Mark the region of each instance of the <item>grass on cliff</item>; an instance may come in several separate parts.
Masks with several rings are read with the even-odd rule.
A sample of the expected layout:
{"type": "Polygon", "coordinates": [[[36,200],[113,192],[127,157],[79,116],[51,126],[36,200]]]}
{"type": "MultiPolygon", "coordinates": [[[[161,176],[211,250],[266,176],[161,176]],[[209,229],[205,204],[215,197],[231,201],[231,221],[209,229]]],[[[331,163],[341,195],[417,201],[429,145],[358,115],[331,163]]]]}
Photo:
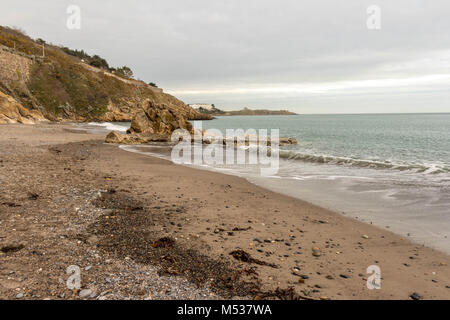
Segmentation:
{"type": "Polygon", "coordinates": [[[28,55],[42,55],[42,47],[38,46],[35,42],[22,31],[17,29],[5,27],[0,27],[0,44],[1,44],[10,48],[14,48],[18,51],[28,55]]]}
{"type": "Polygon", "coordinates": [[[183,102],[165,93],[155,91],[154,87],[148,85],[141,81],[132,81],[117,77],[86,65],[76,56],[69,54],[59,47],[49,44],[39,39],[35,41],[19,30],[0,26],[0,44],[13,48],[18,52],[25,55],[33,61],[29,71],[28,81],[20,80],[16,83],[5,83],[0,80],[0,88],[6,91],[28,108],[39,108],[48,119],[53,120],[64,118],[76,120],[96,120],[106,113],[110,104],[114,105],[115,109],[122,107],[126,110],[134,107],[147,99],[159,104],[163,103],[183,112],[190,112],[190,117],[196,117],[198,113],[185,107],[183,102]],[[42,44],[45,44],[45,59],[42,55],[42,44]]]}
{"type": "MultiPolygon", "coordinates": [[[[49,44],[45,44],[45,60],[42,56],[42,41],[35,41],[19,30],[0,26],[0,44],[10,47],[23,54],[36,57],[30,69],[29,82],[22,84],[27,87],[31,93],[34,102],[44,111],[45,115],[51,119],[64,118],[78,118],[95,119],[106,113],[109,102],[117,106],[124,104],[134,103],[142,99],[148,98],[160,101],[158,94],[148,88],[136,86],[125,82],[101,72],[93,71],[82,64],[80,59],[66,53],[58,47],[49,44]]],[[[7,86],[14,91],[13,93],[22,103],[26,99],[20,99],[24,91],[18,84],[11,84],[7,86]]]]}

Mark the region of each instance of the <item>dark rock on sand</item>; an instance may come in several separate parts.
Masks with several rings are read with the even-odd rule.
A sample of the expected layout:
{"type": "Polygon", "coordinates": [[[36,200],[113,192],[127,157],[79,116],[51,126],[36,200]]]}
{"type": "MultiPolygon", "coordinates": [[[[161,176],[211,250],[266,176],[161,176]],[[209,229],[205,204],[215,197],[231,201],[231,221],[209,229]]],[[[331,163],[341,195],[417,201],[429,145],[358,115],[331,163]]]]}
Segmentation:
{"type": "Polygon", "coordinates": [[[414,293],[410,295],[410,298],[414,300],[419,300],[423,299],[422,295],[418,294],[420,293],[415,292],[414,293]]]}
{"type": "Polygon", "coordinates": [[[22,244],[8,244],[0,248],[0,251],[4,253],[12,253],[17,252],[25,248],[26,247],[22,244]]]}

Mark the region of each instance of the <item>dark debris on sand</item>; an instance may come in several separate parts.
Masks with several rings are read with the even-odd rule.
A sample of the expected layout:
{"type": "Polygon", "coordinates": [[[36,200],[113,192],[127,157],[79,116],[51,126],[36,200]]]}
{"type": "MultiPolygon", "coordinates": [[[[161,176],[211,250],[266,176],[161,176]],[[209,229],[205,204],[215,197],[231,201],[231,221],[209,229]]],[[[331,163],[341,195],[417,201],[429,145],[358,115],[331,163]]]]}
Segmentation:
{"type": "Polygon", "coordinates": [[[212,290],[224,297],[243,296],[254,296],[259,292],[261,284],[257,276],[246,277],[246,273],[235,269],[225,261],[214,260],[193,249],[185,248],[177,244],[175,240],[169,237],[161,238],[155,226],[159,225],[165,218],[163,213],[157,210],[152,211],[122,192],[103,194],[101,198],[95,201],[95,205],[114,210],[106,216],[102,216],[90,227],[90,231],[100,237],[99,248],[116,254],[123,258],[128,257],[139,263],[157,265],[161,268],[160,275],[174,275],[183,276],[198,286],[203,286],[209,283],[212,290]]]}
{"type": "Polygon", "coordinates": [[[250,254],[242,250],[237,250],[230,253],[236,260],[248,263],[259,264],[257,265],[268,266],[274,268],[280,268],[277,265],[253,258],[250,254]]]}
{"type": "MultiPolygon", "coordinates": [[[[95,206],[112,210],[112,212],[102,216],[88,228],[88,232],[99,236],[98,248],[115,254],[122,258],[130,258],[139,263],[159,266],[161,275],[172,276],[182,276],[199,287],[207,285],[216,293],[225,298],[238,297],[257,299],[301,299],[292,288],[284,290],[279,289],[273,292],[269,292],[261,290],[262,284],[255,269],[247,269],[234,265],[228,260],[221,258],[213,259],[192,248],[187,248],[180,244],[170,237],[162,237],[157,227],[167,221],[167,214],[162,211],[151,209],[122,191],[104,193],[100,198],[94,201],[95,206]]],[[[261,265],[270,265],[242,254],[243,259],[261,265]]]]}

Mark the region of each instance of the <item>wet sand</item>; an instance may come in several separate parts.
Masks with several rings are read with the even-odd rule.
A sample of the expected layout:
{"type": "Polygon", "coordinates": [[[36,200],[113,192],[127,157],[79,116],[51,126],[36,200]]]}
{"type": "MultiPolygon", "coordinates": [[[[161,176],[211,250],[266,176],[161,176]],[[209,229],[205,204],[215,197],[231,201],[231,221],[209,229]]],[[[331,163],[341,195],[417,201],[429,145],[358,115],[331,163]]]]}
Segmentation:
{"type": "MultiPolygon", "coordinates": [[[[284,290],[291,287],[300,297],[310,299],[410,299],[410,295],[417,292],[425,299],[450,299],[450,256],[413,243],[392,233],[321,208],[300,200],[278,194],[253,185],[242,178],[175,165],[164,160],[123,151],[116,146],[103,144],[104,135],[84,133],[70,130],[70,125],[49,124],[36,126],[0,125],[1,171],[0,216],[1,221],[0,246],[5,249],[9,244],[23,244],[24,248],[0,253],[0,298],[13,298],[20,292],[25,292],[25,297],[46,298],[70,298],[64,283],[66,266],[87,261],[95,266],[89,273],[87,284],[102,292],[105,286],[122,293],[116,297],[146,298],[152,290],[152,280],[137,288],[126,289],[119,283],[108,283],[106,274],[129,268],[128,277],[133,277],[133,268],[154,267],[160,270],[159,276],[178,276],[204,288],[208,297],[274,298],[276,289],[284,290]],[[367,268],[372,265],[380,266],[382,279],[381,290],[367,290],[367,268]],[[236,251],[251,254],[250,263],[239,261],[229,254],[236,251]],[[164,237],[174,239],[174,245],[159,245],[156,240],[164,237]],[[89,191],[100,193],[99,197],[85,198],[89,191]],[[92,205],[91,213],[84,212],[92,205]],[[33,194],[40,194],[34,201],[33,194]]],[[[136,278],[144,284],[145,276],[136,272],[136,278]]],[[[153,298],[163,298],[164,294],[153,294],[153,298]]]]}

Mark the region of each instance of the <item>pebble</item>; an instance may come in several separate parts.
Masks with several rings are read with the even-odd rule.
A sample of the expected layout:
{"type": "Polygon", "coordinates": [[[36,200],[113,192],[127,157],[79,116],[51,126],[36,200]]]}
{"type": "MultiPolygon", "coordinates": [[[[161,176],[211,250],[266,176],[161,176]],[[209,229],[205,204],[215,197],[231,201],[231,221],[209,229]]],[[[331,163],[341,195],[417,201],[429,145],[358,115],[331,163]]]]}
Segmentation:
{"type": "Polygon", "coordinates": [[[91,296],[93,293],[93,291],[89,289],[85,289],[81,291],[80,290],[79,297],[83,299],[83,298],[87,298],[91,296]]]}
{"type": "Polygon", "coordinates": [[[421,300],[423,298],[419,293],[415,292],[414,293],[410,295],[410,298],[414,300],[421,300]]]}
{"type": "Polygon", "coordinates": [[[18,299],[22,299],[24,296],[24,294],[22,293],[18,293],[20,294],[17,294],[16,298],[18,299]]]}
{"type": "Polygon", "coordinates": [[[312,255],[315,257],[320,257],[322,255],[320,249],[318,248],[312,248],[312,255]]]}

